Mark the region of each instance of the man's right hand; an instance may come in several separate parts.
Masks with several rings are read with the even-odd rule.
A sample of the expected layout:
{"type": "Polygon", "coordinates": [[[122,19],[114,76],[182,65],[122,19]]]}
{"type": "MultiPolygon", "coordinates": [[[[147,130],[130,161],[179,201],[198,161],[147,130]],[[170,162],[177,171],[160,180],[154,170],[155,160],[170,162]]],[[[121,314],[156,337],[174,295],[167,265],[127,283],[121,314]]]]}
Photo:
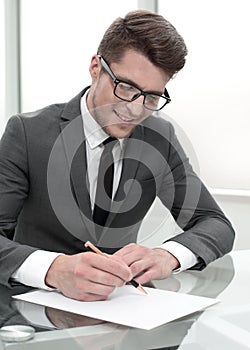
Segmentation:
{"type": "Polygon", "coordinates": [[[59,289],[65,296],[75,299],[85,301],[105,300],[112,292],[116,287],[124,285],[134,277],[130,269],[121,258],[113,255],[103,256],[90,252],[84,252],[72,256],[66,255],[59,255],[52,263],[46,275],[45,282],[48,286],[59,289]]]}

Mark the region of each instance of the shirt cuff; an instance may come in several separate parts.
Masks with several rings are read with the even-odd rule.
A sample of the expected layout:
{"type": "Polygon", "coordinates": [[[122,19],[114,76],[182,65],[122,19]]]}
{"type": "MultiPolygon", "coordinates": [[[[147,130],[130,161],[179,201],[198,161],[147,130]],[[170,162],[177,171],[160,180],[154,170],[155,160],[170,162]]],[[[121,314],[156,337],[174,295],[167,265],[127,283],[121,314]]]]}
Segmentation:
{"type": "Polygon", "coordinates": [[[48,270],[53,262],[57,256],[62,255],[62,253],[58,253],[45,251],[41,250],[37,250],[28,256],[21,266],[12,274],[11,278],[16,281],[25,285],[37,288],[49,290],[55,290],[49,287],[45,284],[45,278],[48,270]]]}
{"type": "Polygon", "coordinates": [[[157,247],[157,248],[161,248],[166,250],[170,253],[178,260],[180,264],[179,268],[174,270],[173,273],[177,273],[185,270],[195,265],[198,261],[197,257],[195,255],[191,250],[179,243],[174,241],[169,241],[157,247]]]}

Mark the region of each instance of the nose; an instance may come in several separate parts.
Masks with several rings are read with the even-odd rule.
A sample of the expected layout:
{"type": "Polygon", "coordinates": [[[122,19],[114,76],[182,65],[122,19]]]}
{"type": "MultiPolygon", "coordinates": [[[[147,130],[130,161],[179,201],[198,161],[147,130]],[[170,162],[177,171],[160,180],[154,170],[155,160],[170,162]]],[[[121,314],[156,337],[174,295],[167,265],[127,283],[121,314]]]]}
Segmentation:
{"type": "Polygon", "coordinates": [[[135,119],[141,118],[144,113],[145,109],[144,111],[143,99],[144,99],[142,95],[135,100],[131,102],[126,103],[126,107],[129,113],[129,115],[135,119]]]}
{"type": "Polygon", "coordinates": [[[138,104],[143,104],[144,98],[144,97],[145,96],[141,95],[133,101],[132,100],[132,104],[134,102],[138,104]]]}

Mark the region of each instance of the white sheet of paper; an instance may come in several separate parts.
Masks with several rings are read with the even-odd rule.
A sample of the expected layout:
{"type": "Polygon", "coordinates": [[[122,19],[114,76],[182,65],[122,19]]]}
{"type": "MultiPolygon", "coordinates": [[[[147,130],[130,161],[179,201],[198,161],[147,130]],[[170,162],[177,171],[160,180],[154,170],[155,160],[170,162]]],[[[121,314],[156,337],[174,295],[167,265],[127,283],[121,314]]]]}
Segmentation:
{"type": "Polygon", "coordinates": [[[191,295],[151,288],[144,288],[148,292],[147,296],[130,285],[116,288],[106,301],[87,302],[79,301],[65,297],[61,293],[54,291],[39,290],[14,296],[13,298],[74,313],[103,320],[106,321],[132,327],[149,330],[202,309],[219,302],[219,300],[215,299],[191,295]]]}

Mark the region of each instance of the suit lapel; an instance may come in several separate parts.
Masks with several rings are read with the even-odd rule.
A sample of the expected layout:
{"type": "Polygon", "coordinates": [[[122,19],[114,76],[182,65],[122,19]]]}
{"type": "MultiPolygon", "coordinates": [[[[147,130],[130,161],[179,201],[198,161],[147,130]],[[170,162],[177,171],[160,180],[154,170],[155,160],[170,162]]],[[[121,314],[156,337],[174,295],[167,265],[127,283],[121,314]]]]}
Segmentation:
{"type": "Polygon", "coordinates": [[[79,215],[81,216],[81,220],[85,227],[85,233],[83,234],[84,230],[82,229],[81,237],[76,236],[82,240],[95,240],[95,234],[94,225],[92,221],[92,216],[89,192],[87,173],[86,147],[85,142],[85,137],[83,129],[83,123],[80,108],[80,99],[87,89],[86,89],[67,104],[62,115],[60,125],[63,146],[69,168],[72,192],[79,209],[79,215]],[[87,228],[88,234],[86,231],[87,228]]]}

